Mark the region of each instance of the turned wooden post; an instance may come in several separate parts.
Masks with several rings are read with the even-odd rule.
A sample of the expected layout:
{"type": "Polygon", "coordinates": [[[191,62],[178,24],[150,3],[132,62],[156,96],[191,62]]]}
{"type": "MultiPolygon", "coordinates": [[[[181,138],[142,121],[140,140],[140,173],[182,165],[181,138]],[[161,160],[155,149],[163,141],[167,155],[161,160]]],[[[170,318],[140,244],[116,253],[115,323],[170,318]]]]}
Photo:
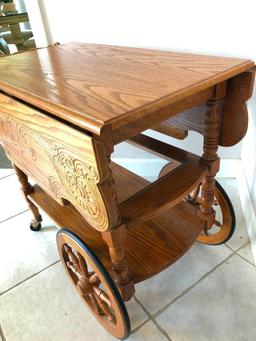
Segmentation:
{"type": "MultiPolygon", "coordinates": [[[[27,196],[33,191],[33,187],[32,186],[29,182],[28,180],[28,176],[21,170],[15,165],[13,163],[13,167],[16,174],[20,183],[22,192],[23,192],[24,196],[29,208],[33,215],[34,219],[31,224],[32,226],[33,224],[35,225],[41,222],[42,222],[42,218],[37,207],[34,204],[27,196]]],[[[36,230],[36,226],[34,226],[35,228],[36,230]]],[[[33,230],[33,226],[32,227],[33,230]]]]}
{"type": "Polygon", "coordinates": [[[109,231],[102,233],[103,238],[109,247],[109,251],[116,282],[124,300],[127,301],[132,297],[135,291],[134,284],[130,279],[127,260],[125,254],[126,227],[123,223],[117,227],[109,231]]]}
{"type": "Polygon", "coordinates": [[[222,116],[221,107],[223,103],[222,97],[221,99],[212,98],[206,102],[208,108],[206,113],[205,128],[202,161],[208,165],[208,171],[206,176],[202,184],[201,203],[199,214],[206,222],[206,228],[210,229],[215,222],[215,211],[213,208],[214,197],[215,179],[216,173],[218,172],[220,164],[220,160],[217,154],[220,137],[222,120],[222,116]]]}
{"type": "Polygon", "coordinates": [[[102,180],[100,186],[102,195],[104,192],[104,201],[108,210],[108,218],[109,222],[108,227],[105,232],[101,232],[103,239],[107,244],[114,274],[114,279],[121,294],[124,301],[126,301],[130,299],[135,292],[134,283],[130,280],[127,260],[125,254],[126,228],[124,224],[122,224],[119,212],[117,195],[111,167],[111,156],[113,149],[112,141],[107,133],[107,135],[102,134],[100,141],[97,136],[94,136],[94,147],[97,152],[97,156],[100,160],[100,167],[102,175],[102,180]]]}

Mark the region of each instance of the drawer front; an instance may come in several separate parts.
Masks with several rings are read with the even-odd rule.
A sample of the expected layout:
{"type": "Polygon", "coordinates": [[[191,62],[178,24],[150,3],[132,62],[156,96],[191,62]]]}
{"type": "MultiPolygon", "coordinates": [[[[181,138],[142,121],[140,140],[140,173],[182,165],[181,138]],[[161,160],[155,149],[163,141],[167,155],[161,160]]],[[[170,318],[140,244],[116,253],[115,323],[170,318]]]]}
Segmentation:
{"type": "Polygon", "coordinates": [[[63,205],[70,201],[93,227],[101,231],[107,230],[109,225],[108,213],[104,203],[99,185],[102,179],[99,163],[95,149],[94,143],[91,137],[32,108],[5,95],[0,94],[0,140],[3,145],[9,158],[22,170],[37,183],[50,195],[56,200],[63,205]]]}

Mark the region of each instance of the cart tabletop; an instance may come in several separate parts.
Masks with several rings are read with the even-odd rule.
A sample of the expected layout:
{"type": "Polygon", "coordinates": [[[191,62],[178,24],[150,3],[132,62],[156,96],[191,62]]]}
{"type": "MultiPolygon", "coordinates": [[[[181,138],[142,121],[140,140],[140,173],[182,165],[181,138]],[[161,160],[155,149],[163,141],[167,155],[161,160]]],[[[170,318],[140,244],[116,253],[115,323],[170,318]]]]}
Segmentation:
{"type": "Polygon", "coordinates": [[[160,108],[168,103],[169,105],[226,80],[252,68],[255,64],[249,60],[233,58],[219,57],[134,48],[78,43],[69,43],[26,52],[1,59],[0,70],[0,90],[38,108],[42,109],[59,118],[92,132],[100,132],[104,126],[118,126],[125,120],[131,118],[135,119],[139,112],[146,111],[152,106],[156,105],[160,108]]]}

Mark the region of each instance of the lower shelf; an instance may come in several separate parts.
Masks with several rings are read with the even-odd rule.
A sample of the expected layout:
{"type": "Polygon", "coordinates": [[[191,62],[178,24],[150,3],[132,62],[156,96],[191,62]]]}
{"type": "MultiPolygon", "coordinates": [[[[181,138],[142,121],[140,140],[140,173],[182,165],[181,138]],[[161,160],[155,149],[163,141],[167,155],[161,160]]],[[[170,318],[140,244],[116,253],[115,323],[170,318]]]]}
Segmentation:
{"type": "MultiPolygon", "coordinates": [[[[126,252],[132,280],[136,283],[144,280],[162,271],[182,256],[192,245],[203,228],[202,220],[197,216],[196,209],[191,205],[183,200],[180,204],[169,210],[146,222],[135,225],[127,231],[127,235],[126,252]]],[[[110,273],[111,274],[112,270],[107,247],[105,243],[101,237],[100,233],[91,228],[71,204],[66,206],[61,206],[37,185],[34,185],[34,191],[29,197],[51,217],[59,227],[65,227],[76,233],[96,254],[110,273]]]]}

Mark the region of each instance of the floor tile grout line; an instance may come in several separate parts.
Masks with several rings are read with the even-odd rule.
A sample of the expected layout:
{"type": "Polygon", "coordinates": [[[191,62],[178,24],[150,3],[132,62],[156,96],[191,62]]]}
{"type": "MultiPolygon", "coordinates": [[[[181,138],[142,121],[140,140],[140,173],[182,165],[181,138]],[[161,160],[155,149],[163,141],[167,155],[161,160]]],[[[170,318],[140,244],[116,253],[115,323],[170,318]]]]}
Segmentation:
{"type": "Polygon", "coordinates": [[[5,179],[15,174],[16,173],[12,173],[10,174],[9,174],[0,178],[0,181],[5,179]]]}
{"type": "Polygon", "coordinates": [[[174,299],[167,305],[152,315],[148,312],[141,302],[136,298],[136,300],[144,309],[150,317],[150,318],[156,326],[162,333],[165,337],[167,333],[169,339],[170,340],[171,340],[169,336],[166,331],[165,331],[157,321],[156,318],[158,316],[162,313],[175,302],[179,299],[184,296],[198,284],[206,278],[218,268],[235,255],[240,257],[251,265],[252,265],[249,261],[245,259],[240,255],[239,256],[238,252],[251,242],[246,242],[245,244],[240,247],[235,251],[231,250],[232,251],[234,251],[220,263],[216,266],[210,271],[208,272],[203,276],[196,282],[184,291],[174,299]]]}
{"type": "Polygon", "coordinates": [[[168,339],[166,340],[172,341],[172,340],[168,334],[160,325],[155,319],[153,316],[151,319],[152,321],[161,333],[163,335],[168,339]]]}
{"type": "Polygon", "coordinates": [[[250,245],[250,241],[248,241],[236,250],[233,250],[230,246],[226,245],[224,246],[226,246],[235,254],[247,262],[251,265],[255,267],[256,267],[256,263],[255,265],[254,263],[250,261],[246,258],[237,252],[241,251],[241,249],[242,249],[248,245],[250,245]]]}
{"type": "Polygon", "coordinates": [[[0,224],[3,223],[4,223],[9,220],[18,216],[24,213],[29,211],[29,209],[27,209],[23,211],[16,214],[5,219],[1,221],[0,220],[0,224]]]}
{"type": "MultiPolygon", "coordinates": [[[[168,338],[168,340],[171,340],[169,336],[165,330],[161,327],[155,319],[158,315],[159,315],[172,304],[177,300],[183,296],[192,289],[200,282],[213,272],[220,266],[223,264],[234,255],[240,255],[236,253],[238,252],[248,244],[250,243],[248,242],[247,242],[241,246],[235,251],[228,247],[232,252],[229,256],[225,258],[222,262],[217,265],[212,269],[201,277],[198,281],[193,284],[179,295],[176,297],[164,307],[152,315],[152,314],[148,312],[146,308],[144,306],[136,296],[136,295],[133,296],[135,300],[149,317],[149,318],[156,326],[162,334],[168,338]]],[[[143,324],[134,329],[133,333],[134,332],[140,329],[148,320],[146,320],[143,324]]]]}
{"type": "Polygon", "coordinates": [[[143,327],[147,322],[151,321],[151,320],[148,316],[148,318],[135,328],[131,331],[131,335],[135,333],[143,327]]]}
{"type": "MultiPolygon", "coordinates": [[[[172,341],[168,334],[167,333],[157,322],[154,318],[147,310],[144,306],[139,300],[136,296],[135,294],[133,297],[134,299],[140,306],[147,315],[148,315],[149,319],[147,319],[147,323],[148,321],[152,321],[157,328],[161,333],[163,335],[168,339],[166,340],[172,341]]],[[[140,325],[139,328],[136,328],[136,331],[140,329],[141,327],[140,325]]],[[[143,325],[145,324],[144,322],[143,325]]]]}
{"type": "Polygon", "coordinates": [[[233,252],[236,252],[242,248],[248,245],[249,243],[250,245],[250,241],[248,239],[248,241],[237,249],[233,249],[232,247],[227,244],[223,244],[228,248],[233,252]]]}
{"type": "Polygon", "coordinates": [[[132,334],[136,332],[149,321],[151,320],[151,318],[150,314],[145,308],[141,302],[139,301],[135,295],[133,295],[133,300],[134,298],[135,302],[139,304],[139,305],[146,314],[148,317],[143,323],[135,328],[132,332],[132,334]]]}
{"type": "Polygon", "coordinates": [[[184,296],[198,284],[202,281],[228,260],[235,255],[235,252],[233,252],[221,262],[218,264],[213,268],[202,276],[200,279],[195,282],[181,293],[177,296],[171,301],[167,304],[152,315],[154,318],[158,316],[169,307],[178,300],[182,297],[184,296]]]}
{"type": "Polygon", "coordinates": [[[237,253],[234,253],[245,261],[247,262],[254,267],[256,266],[255,264],[251,262],[243,256],[237,253]]]}
{"type": "MultiPolygon", "coordinates": [[[[202,281],[228,260],[235,255],[239,256],[238,252],[248,244],[250,242],[247,242],[244,244],[235,251],[234,251],[227,257],[221,262],[212,269],[206,273],[197,281],[185,290],[179,295],[176,297],[170,302],[165,306],[157,311],[157,312],[153,314],[153,317],[157,317],[158,316],[165,310],[180,298],[184,296],[186,294],[192,289],[199,283],[202,281]]],[[[248,264],[252,265],[251,263],[248,264]]]]}
{"type": "Polygon", "coordinates": [[[2,340],[2,341],[6,341],[6,338],[3,331],[1,324],[0,325],[0,336],[2,340]]]}
{"type": "Polygon", "coordinates": [[[137,297],[136,295],[133,295],[134,300],[139,304],[143,311],[147,314],[150,319],[152,315],[151,315],[145,307],[140,301],[137,297]]]}
{"type": "Polygon", "coordinates": [[[247,243],[241,245],[238,249],[235,250],[231,249],[231,251],[234,251],[232,252],[237,253],[238,252],[250,243],[250,241],[245,242],[247,243]]]}
{"type": "MultiPolygon", "coordinates": [[[[224,244],[227,248],[233,252],[235,252],[235,250],[231,248],[228,244],[224,244]]],[[[248,242],[247,241],[247,243],[248,243],[248,242]]]]}
{"type": "Polygon", "coordinates": [[[36,276],[42,272],[46,270],[55,265],[61,261],[59,258],[58,260],[52,263],[46,267],[42,269],[28,277],[18,283],[17,283],[13,286],[0,293],[0,297],[5,294],[19,286],[25,282],[36,276]]]}

